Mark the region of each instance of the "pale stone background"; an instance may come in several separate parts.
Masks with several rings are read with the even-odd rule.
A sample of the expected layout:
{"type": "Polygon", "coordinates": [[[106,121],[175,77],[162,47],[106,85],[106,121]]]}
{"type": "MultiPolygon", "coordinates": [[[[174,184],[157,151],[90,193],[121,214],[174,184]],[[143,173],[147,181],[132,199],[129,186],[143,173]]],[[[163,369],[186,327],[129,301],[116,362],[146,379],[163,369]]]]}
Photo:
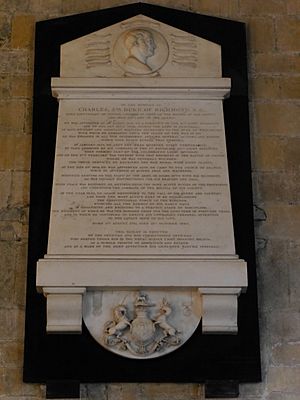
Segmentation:
{"type": "MultiPolygon", "coordinates": [[[[252,157],[257,253],[263,375],[263,383],[242,385],[240,400],[300,400],[300,227],[300,100],[300,0],[159,0],[152,3],[246,22],[249,51],[249,72],[252,157]]],[[[22,384],[22,376],[26,264],[30,167],[32,94],[34,24],[37,21],[129,3],[124,1],[106,0],[0,0],[0,347],[0,399],[36,400],[45,398],[45,388],[38,385],[22,384]]],[[[203,399],[203,387],[192,384],[114,384],[110,385],[82,385],[82,399],[115,400],[193,400],[203,399]]]]}

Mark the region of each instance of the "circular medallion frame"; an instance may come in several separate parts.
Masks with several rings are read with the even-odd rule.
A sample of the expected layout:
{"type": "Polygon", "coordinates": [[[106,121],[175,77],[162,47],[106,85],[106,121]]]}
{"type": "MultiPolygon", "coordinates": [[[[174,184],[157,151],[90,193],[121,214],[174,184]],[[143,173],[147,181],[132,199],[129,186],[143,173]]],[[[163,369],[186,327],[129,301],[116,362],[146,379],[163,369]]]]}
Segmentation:
{"type": "Polygon", "coordinates": [[[156,74],[164,66],[168,59],[169,55],[169,47],[167,42],[163,35],[151,28],[141,26],[141,27],[132,28],[122,33],[117,39],[114,45],[113,52],[114,59],[120,68],[129,76],[144,76],[156,74]]]}

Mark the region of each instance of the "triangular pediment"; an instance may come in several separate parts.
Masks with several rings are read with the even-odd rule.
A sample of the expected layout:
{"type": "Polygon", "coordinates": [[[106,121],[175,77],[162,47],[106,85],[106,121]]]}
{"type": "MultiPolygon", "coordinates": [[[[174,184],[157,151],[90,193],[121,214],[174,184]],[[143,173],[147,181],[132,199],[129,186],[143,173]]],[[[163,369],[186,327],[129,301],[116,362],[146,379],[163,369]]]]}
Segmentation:
{"type": "Polygon", "coordinates": [[[221,77],[221,46],[143,15],[138,15],[118,23],[66,43],[61,46],[61,77],[108,77],[136,76],[151,77],[155,76],[168,77],[221,77]]]}

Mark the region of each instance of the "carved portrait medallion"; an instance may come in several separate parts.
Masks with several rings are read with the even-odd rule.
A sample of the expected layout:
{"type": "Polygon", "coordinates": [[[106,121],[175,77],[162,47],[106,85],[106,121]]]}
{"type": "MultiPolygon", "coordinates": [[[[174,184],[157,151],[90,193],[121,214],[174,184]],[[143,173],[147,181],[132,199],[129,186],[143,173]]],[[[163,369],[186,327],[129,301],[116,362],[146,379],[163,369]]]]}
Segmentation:
{"type": "Polygon", "coordinates": [[[152,28],[137,27],[126,31],[121,34],[116,41],[113,51],[114,58],[119,66],[125,71],[125,75],[132,76],[136,75],[140,76],[156,74],[161,69],[168,59],[169,51],[167,42],[161,34],[152,28]]]}

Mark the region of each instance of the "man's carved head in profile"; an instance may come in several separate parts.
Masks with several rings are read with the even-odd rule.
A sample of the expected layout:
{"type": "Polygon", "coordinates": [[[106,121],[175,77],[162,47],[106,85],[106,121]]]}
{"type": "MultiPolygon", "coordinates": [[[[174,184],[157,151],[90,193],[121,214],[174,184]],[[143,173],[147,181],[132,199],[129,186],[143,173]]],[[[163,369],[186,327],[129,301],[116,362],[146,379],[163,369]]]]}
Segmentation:
{"type": "Polygon", "coordinates": [[[125,46],[130,54],[125,61],[125,64],[133,70],[134,70],[138,73],[148,73],[153,71],[147,62],[148,58],[153,56],[155,52],[156,47],[154,39],[152,33],[146,30],[142,29],[136,29],[128,32],[125,37],[124,42],[125,46]]]}

